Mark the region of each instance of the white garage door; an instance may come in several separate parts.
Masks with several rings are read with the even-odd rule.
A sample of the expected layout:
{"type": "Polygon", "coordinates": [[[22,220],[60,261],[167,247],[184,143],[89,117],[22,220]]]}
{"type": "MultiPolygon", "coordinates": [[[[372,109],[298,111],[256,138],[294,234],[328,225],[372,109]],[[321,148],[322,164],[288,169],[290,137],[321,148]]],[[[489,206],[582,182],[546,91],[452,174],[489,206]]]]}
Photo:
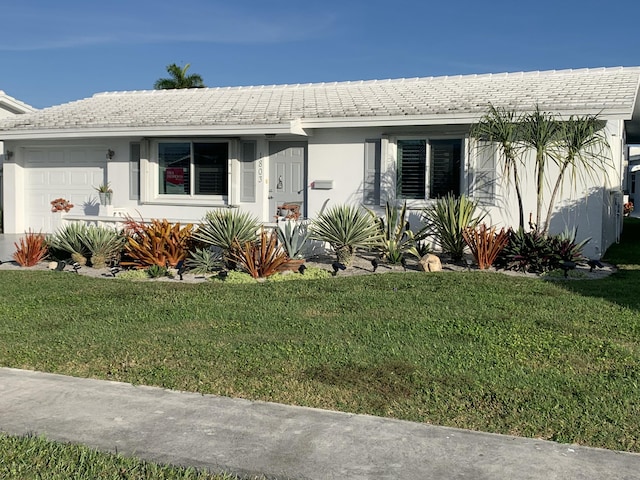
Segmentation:
{"type": "Polygon", "coordinates": [[[52,213],[50,201],[62,197],[75,205],[69,214],[84,215],[96,215],[98,210],[97,186],[105,181],[105,171],[106,161],[104,148],[86,148],[46,149],[29,149],[25,151],[25,210],[26,228],[31,230],[52,233],[61,225],[60,213],[52,213]]]}

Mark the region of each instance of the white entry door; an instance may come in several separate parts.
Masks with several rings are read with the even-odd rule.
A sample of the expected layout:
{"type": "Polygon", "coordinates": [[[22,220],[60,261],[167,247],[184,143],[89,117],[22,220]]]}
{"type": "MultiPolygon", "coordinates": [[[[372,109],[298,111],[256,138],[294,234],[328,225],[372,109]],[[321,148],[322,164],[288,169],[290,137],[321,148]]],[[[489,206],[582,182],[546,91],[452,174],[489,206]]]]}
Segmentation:
{"type": "Polygon", "coordinates": [[[302,217],[306,217],[306,171],[305,167],[306,157],[306,142],[270,142],[269,149],[270,174],[269,179],[269,207],[271,215],[275,215],[279,206],[285,204],[297,204],[302,217]]]}
{"type": "Polygon", "coordinates": [[[45,233],[53,233],[61,224],[60,213],[52,213],[50,202],[57,198],[63,198],[74,204],[74,208],[68,213],[78,215],[96,215],[98,211],[98,196],[95,188],[105,181],[105,168],[106,164],[105,149],[87,148],[47,149],[47,148],[26,150],[24,185],[25,197],[25,228],[45,233]]]}

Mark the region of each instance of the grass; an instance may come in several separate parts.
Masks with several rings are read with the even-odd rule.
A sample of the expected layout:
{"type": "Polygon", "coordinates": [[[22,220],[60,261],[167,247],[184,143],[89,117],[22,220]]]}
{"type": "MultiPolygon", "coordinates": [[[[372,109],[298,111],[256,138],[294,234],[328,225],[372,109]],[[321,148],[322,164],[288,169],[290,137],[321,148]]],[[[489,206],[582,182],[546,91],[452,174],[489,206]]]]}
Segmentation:
{"type": "Polygon", "coordinates": [[[640,223],[628,222],[624,241],[610,250],[610,259],[621,265],[620,272],[603,280],[554,282],[483,272],[406,273],[243,285],[119,282],[57,272],[0,271],[0,365],[224,395],[377,415],[450,426],[636,452],[640,452],[640,309],[640,223]]]}
{"type": "Polygon", "coordinates": [[[238,477],[223,475],[214,475],[191,468],[173,467],[146,462],[116,454],[104,453],[78,445],[57,443],[49,441],[42,437],[14,437],[0,434],[0,478],[7,480],[67,480],[71,478],[78,480],[110,479],[117,480],[234,480],[238,477]]]}

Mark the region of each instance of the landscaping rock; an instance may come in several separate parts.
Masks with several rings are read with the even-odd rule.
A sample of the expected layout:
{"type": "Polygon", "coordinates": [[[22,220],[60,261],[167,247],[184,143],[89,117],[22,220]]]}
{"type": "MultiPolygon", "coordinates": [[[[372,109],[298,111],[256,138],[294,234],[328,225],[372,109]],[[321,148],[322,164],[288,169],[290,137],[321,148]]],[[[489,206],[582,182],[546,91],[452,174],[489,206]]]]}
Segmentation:
{"type": "Polygon", "coordinates": [[[440,258],[435,255],[431,254],[427,254],[422,257],[418,263],[419,269],[425,272],[437,272],[442,270],[442,264],[440,258]]]}

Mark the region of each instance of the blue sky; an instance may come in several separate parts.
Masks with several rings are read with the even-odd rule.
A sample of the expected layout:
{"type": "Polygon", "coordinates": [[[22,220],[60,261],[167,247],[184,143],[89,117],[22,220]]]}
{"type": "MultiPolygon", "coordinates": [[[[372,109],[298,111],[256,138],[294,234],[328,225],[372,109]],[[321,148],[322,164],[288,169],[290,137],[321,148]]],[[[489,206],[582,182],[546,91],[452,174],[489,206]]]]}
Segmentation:
{"type": "Polygon", "coordinates": [[[263,1],[205,1],[171,2],[140,0],[97,2],[89,0],[16,0],[0,6],[0,90],[33,106],[40,108],[88,97],[98,92],[151,89],[158,78],[166,76],[166,65],[191,63],[190,73],[199,73],[207,86],[228,86],[320,82],[612,66],[640,65],[640,2],[636,0],[536,0],[529,2],[494,0],[490,1],[326,0],[315,2],[273,0],[263,1]]]}

